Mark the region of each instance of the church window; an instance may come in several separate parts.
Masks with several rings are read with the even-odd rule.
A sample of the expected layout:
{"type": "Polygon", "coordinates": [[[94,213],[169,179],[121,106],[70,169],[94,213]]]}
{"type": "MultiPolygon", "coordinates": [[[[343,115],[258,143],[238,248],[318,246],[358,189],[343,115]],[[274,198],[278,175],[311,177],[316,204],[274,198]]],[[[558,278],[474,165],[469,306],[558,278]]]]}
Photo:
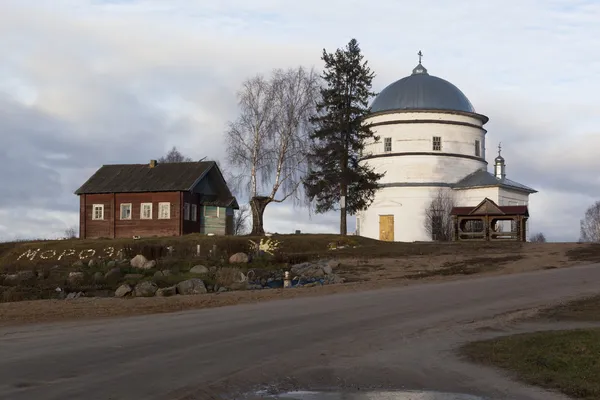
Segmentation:
{"type": "Polygon", "coordinates": [[[475,140],[475,156],[480,157],[481,155],[480,141],[479,140],[475,140]]]}
{"type": "Polygon", "coordinates": [[[433,150],[436,151],[441,151],[441,137],[435,136],[433,138],[433,150]]]}
{"type": "Polygon", "coordinates": [[[392,148],[392,141],[390,137],[386,137],[385,139],[384,137],[384,152],[391,152],[392,148]]]}

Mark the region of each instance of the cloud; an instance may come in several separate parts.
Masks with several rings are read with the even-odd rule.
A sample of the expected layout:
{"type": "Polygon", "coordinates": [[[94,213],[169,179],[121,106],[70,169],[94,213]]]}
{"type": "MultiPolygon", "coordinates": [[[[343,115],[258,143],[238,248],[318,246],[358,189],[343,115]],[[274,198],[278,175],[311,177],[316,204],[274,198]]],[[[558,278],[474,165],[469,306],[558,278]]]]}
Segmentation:
{"type": "MultiPolygon", "coordinates": [[[[217,2],[181,0],[86,0],[5,0],[0,6],[0,132],[1,138],[0,239],[35,234],[54,237],[77,221],[78,200],[72,193],[101,163],[142,162],[161,156],[174,144],[192,158],[224,158],[223,132],[228,121],[236,116],[236,92],[244,78],[276,68],[300,65],[321,67],[322,48],[332,51],[356,37],[377,76],[374,82],[376,92],[410,73],[416,62],[416,52],[421,48],[429,73],[451,81],[469,97],[477,111],[489,116],[486,154],[493,160],[498,142],[502,141],[510,178],[540,190],[531,197],[531,230],[540,230],[555,240],[576,240],[579,232],[579,219],[600,189],[595,173],[600,167],[594,155],[600,118],[600,80],[600,53],[592,51],[600,32],[600,3],[591,1],[525,0],[516,7],[471,0],[460,3],[440,0],[417,3],[382,0],[367,8],[361,1],[297,2],[224,0],[217,2]]],[[[276,231],[337,231],[337,215],[313,216],[285,204],[267,207],[266,229],[276,231]]]]}

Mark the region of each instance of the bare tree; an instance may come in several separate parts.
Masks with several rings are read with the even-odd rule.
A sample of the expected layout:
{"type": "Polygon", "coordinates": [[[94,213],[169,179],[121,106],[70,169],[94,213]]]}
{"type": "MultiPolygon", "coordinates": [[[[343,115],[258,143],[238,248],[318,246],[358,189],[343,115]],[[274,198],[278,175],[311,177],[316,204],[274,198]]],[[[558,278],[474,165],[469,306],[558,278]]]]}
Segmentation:
{"type": "Polygon", "coordinates": [[[600,201],[597,201],[591,206],[587,209],[584,218],[580,222],[580,242],[600,242],[600,201]]]}
{"type": "Polygon", "coordinates": [[[451,191],[440,188],[425,211],[424,228],[434,241],[448,241],[452,240],[453,232],[453,221],[451,215],[452,208],[454,207],[454,199],[451,191]]]}
{"type": "Polygon", "coordinates": [[[227,139],[228,162],[238,171],[235,181],[236,186],[249,195],[252,218],[252,235],[264,235],[263,216],[266,206],[273,202],[283,202],[292,196],[295,205],[300,202],[299,190],[308,162],[310,117],[314,112],[319,92],[319,77],[314,71],[300,68],[285,70],[275,70],[269,78],[259,75],[245,81],[238,95],[239,99],[240,114],[236,121],[229,124],[227,139]]]}
{"type": "Polygon", "coordinates": [[[248,233],[248,220],[250,216],[250,209],[248,205],[242,205],[239,209],[234,212],[234,220],[233,225],[234,235],[244,235],[248,233]]]}
{"type": "Polygon", "coordinates": [[[72,239],[77,238],[77,231],[75,227],[68,227],[64,232],[64,237],[67,239],[72,239]]]}
{"type": "Polygon", "coordinates": [[[531,242],[540,243],[544,243],[547,241],[544,234],[540,232],[531,236],[529,240],[531,242]]]}
{"type": "Polygon", "coordinates": [[[185,162],[189,162],[194,161],[190,158],[185,156],[174,146],[166,155],[158,159],[159,164],[160,163],[170,163],[185,162]]]}

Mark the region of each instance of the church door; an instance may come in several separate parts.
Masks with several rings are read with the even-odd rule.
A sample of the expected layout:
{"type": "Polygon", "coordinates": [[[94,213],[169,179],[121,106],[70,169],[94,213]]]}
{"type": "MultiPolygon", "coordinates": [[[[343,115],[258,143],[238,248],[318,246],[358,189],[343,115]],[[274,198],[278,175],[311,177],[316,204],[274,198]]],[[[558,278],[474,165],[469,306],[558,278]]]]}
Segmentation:
{"type": "Polygon", "coordinates": [[[380,230],[379,239],[383,241],[394,241],[394,215],[379,215],[379,224],[380,230]]]}

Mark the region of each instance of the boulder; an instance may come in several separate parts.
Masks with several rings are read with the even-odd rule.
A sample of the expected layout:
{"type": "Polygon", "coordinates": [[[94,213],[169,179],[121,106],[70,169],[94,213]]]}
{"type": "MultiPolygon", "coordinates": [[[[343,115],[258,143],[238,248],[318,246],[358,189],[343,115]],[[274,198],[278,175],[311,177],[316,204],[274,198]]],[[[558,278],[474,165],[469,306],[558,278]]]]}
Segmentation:
{"type": "Polygon", "coordinates": [[[110,269],[115,268],[116,266],[116,262],[113,260],[111,260],[107,262],[106,267],[110,269]]]}
{"type": "Polygon", "coordinates": [[[19,282],[23,282],[32,281],[36,279],[36,275],[34,271],[28,270],[25,270],[17,272],[17,279],[19,282]]]}
{"type": "Polygon", "coordinates": [[[334,269],[340,266],[342,264],[339,261],[335,260],[329,260],[326,265],[332,269],[334,269]]]}
{"type": "Polygon", "coordinates": [[[93,267],[97,266],[98,264],[97,260],[94,259],[90,259],[88,263],[88,267],[92,268],[93,267]]]}
{"type": "Polygon", "coordinates": [[[201,279],[195,278],[194,278],[180,282],[176,285],[178,294],[185,295],[203,294],[208,293],[204,283],[201,279]]]}
{"type": "Polygon", "coordinates": [[[100,282],[104,280],[104,274],[103,276],[102,272],[97,271],[99,272],[94,273],[93,277],[93,281],[96,282],[100,282]]]}
{"type": "Polygon", "coordinates": [[[209,272],[209,269],[206,267],[202,265],[197,265],[193,267],[192,267],[189,272],[191,273],[198,274],[205,274],[209,272]]]}
{"type": "Polygon", "coordinates": [[[235,291],[242,290],[246,290],[250,287],[249,286],[247,282],[236,282],[229,285],[228,289],[231,290],[235,291]]]}
{"type": "Polygon", "coordinates": [[[157,291],[158,289],[157,285],[153,282],[149,281],[139,282],[135,287],[135,296],[138,297],[153,297],[157,291]]]}
{"type": "Polygon", "coordinates": [[[105,281],[115,282],[121,279],[122,275],[121,269],[118,267],[114,267],[108,271],[104,276],[105,281]]]}
{"type": "Polygon", "coordinates": [[[70,300],[79,298],[85,296],[84,292],[80,292],[82,291],[78,292],[72,292],[68,294],[65,298],[65,300],[70,300]]]}
{"type": "Polygon", "coordinates": [[[217,292],[219,293],[226,292],[229,290],[225,287],[219,287],[218,291],[217,292]]]}
{"type": "Polygon", "coordinates": [[[131,286],[127,284],[122,284],[124,285],[119,286],[115,292],[115,297],[119,297],[120,298],[124,297],[128,295],[132,292],[132,290],[131,286]]]}
{"type": "Polygon", "coordinates": [[[143,255],[139,254],[130,260],[130,265],[135,268],[145,269],[144,268],[144,267],[148,261],[143,255]]]}
{"type": "Polygon", "coordinates": [[[81,260],[77,260],[79,261],[74,262],[72,266],[76,268],[80,268],[84,267],[84,262],[81,260]]]}
{"type": "Polygon", "coordinates": [[[246,253],[240,252],[232,255],[229,259],[229,263],[233,264],[240,263],[248,263],[249,261],[249,257],[246,253]]]}
{"type": "Polygon", "coordinates": [[[327,275],[331,275],[333,272],[332,267],[329,265],[326,265],[322,266],[322,271],[327,275]]]}
{"type": "Polygon", "coordinates": [[[125,280],[138,280],[144,278],[144,275],[142,274],[126,274],[124,277],[125,280]]]}
{"type": "Polygon", "coordinates": [[[165,297],[173,296],[177,294],[177,290],[176,286],[170,286],[172,287],[160,288],[156,291],[156,296],[165,297]]]}
{"type": "Polygon", "coordinates": [[[142,268],[145,269],[151,269],[156,267],[156,261],[154,260],[150,260],[144,264],[142,268]]]}
{"type": "Polygon", "coordinates": [[[8,275],[4,275],[4,284],[9,285],[13,284],[17,284],[19,282],[19,278],[18,274],[6,274],[8,275]]]}
{"type": "Polygon", "coordinates": [[[160,271],[156,271],[154,274],[154,278],[163,278],[171,275],[171,271],[169,270],[164,270],[160,271]]]}
{"type": "Polygon", "coordinates": [[[83,281],[84,277],[84,273],[82,272],[70,272],[68,276],[68,281],[72,283],[75,283],[83,281]]]}

